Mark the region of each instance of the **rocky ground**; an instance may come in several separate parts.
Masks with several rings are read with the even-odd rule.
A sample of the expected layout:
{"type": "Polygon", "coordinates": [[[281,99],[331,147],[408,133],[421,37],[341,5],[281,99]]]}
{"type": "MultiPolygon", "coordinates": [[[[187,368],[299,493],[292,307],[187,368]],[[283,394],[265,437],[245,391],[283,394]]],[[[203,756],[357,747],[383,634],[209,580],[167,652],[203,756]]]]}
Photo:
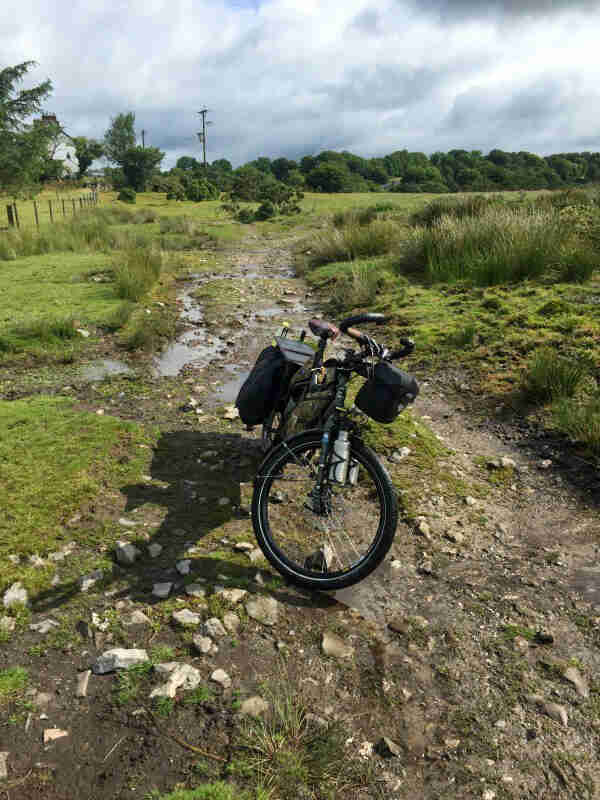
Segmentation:
{"type": "MultiPolygon", "coordinates": [[[[226,410],[257,353],[285,321],[297,329],[320,303],[292,273],[291,239],[247,239],[219,256],[214,266],[180,283],[180,307],[188,320],[178,344],[156,361],[130,362],[130,375],[114,370],[104,379],[68,380],[80,408],[133,419],[158,431],[142,482],[101,498],[66,522],[64,548],[42,557],[57,566],[52,589],[24,599],[17,585],[6,592],[0,625],[10,635],[18,602],[26,599],[32,612],[26,630],[6,637],[0,648],[0,671],[18,667],[28,670],[0,712],[0,798],[134,798],[223,777],[246,789],[257,785],[256,754],[247,743],[278,724],[287,755],[283,761],[264,745],[259,776],[273,787],[271,797],[434,798],[594,798],[599,789],[600,631],[599,492],[597,472],[513,417],[510,408],[491,406],[471,395],[465,374],[418,371],[423,389],[407,424],[376,442],[404,502],[404,517],[387,561],[365,582],[333,595],[311,596],[286,585],[268,569],[255,545],[248,513],[252,478],[260,458],[259,440],[226,410]],[[79,532],[101,516],[123,529],[111,570],[77,574],[79,532]],[[323,762],[308,775],[296,766],[315,752],[308,731],[321,731],[323,762]],[[284,701],[310,716],[300,736],[280,709],[284,701]]],[[[30,378],[15,376],[14,397],[34,391],[30,378]]],[[[65,375],[44,382],[45,392],[64,391],[65,375]]],[[[108,341],[99,355],[114,362],[116,353],[108,341]]]]}

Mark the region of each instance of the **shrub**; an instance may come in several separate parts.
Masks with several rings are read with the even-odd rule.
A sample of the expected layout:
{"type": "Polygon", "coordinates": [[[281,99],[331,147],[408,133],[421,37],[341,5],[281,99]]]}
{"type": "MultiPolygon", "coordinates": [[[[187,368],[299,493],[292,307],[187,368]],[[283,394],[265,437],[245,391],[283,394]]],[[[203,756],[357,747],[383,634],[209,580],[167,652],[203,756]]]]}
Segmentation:
{"type": "Polygon", "coordinates": [[[254,221],[255,217],[254,213],[251,208],[246,207],[241,209],[236,213],[236,218],[239,222],[247,224],[247,223],[251,223],[254,221]]]}
{"type": "Polygon", "coordinates": [[[552,350],[545,348],[536,352],[526,369],[522,377],[522,388],[525,396],[534,403],[542,404],[559,399],[572,397],[585,377],[590,374],[590,365],[584,361],[559,356],[552,350]]]}
{"type": "Polygon", "coordinates": [[[431,201],[423,208],[411,214],[411,224],[416,225],[421,225],[429,227],[438,222],[445,216],[461,219],[482,216],[491,206],[501,206],[505,205],[504,199],[498,195],[488,196],[477,194],[459,198],[442,198],[431,201]]]}
{"type": "Polygon", "coordinates": [[[173,183],[170,187],[167,193],[166,198],[168,200],[182,201],[186,199],[186,195],[184,187],[179,183],[173,183]]]}
{"type": "Polygon", "coordinates": [[[579,441],[588,446],[593,453],[600,454],[600,391],[586,398],[580,402],[570,399],[561,399],[553,408],[553,420],[555,425],[573,439],[579,441]]]}
{"type": "Polygon", "coordinates": [[[276,207],[272,201],[266,199],[259,207],[254,214],[255,219],[261,221],[272,218],[276,215],[277,211],[276,207]]]}
{"type": "Polygon", "coordinates": [[[378,263],[371,261],[359,261],[352,264],[348,270],[340,275],[335,287],[333,305],[340,311],[344,311],[359,307],[368,307],[375,301],[379,293],[389,288],[396,283],[395,277],[378,263]]]}
{"type": "Polygon", "coordinates": [[[131,204],[136,204],[136,191],[131,187],[123,187],[120,191],[118,197],[119,201],[131,204]]]}

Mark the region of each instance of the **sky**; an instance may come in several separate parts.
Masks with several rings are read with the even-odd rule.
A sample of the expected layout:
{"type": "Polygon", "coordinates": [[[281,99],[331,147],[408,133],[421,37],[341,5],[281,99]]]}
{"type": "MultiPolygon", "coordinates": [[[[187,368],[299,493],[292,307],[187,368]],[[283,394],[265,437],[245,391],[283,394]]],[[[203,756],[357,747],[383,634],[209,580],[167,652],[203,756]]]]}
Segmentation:
{"type": "Polygon", "coordinates": [[[146,130],[145,142],[166,152],[163,168],[171,167],[180,155],[203,156],[196,132],[200,130],[199,110],[208,107],[207,160],[226,158],[235,166],[261,156],[296,158],[326,149],[347,150],[367,158],[405,149],[430,153],[454,148],[524,150],[542,154],[600,149],[600,0],[276,0],[32,0],[3,0],[0,12],[0,68],[33,59],[39,65],[29,73],[25,87],[50,78],[55,88],[44,109],[55,113],[69,134],[102,138],[114,115],[134,110],[137,131],[146,130]]]}

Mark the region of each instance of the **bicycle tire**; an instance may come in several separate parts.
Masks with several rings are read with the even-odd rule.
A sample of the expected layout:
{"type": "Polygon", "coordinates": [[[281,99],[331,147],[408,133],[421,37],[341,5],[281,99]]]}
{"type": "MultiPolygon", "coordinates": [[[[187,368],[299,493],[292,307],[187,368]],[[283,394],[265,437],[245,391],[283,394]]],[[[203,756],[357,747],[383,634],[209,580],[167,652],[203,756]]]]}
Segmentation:
{"type": "Polygon", "coordinates": [[[328,481],[330,508],[328,513],[316,514],[307,505],[305,491],[314,484],[314,466],[321,449],[322,430],[310,430],[282,442],[268,453],[260,466],[254,485],[252,504],[252,520],[256,539],[267,560],[292,584],[315,590],[326,591],[345,588],[361,581],[379,565],[389,550],[397,528],[398,512],[397,496],[388,473],[374,452],[355,436],[350,439],[350,459],[359,463],[357,485],[342,487],[328,481]],[[358,528],[367,541],[359,553],[352,536],[359,536],[358,528]],[[337,569],[331,570],[324,551],[329,546],[331,565],[337,561],[337,569]],[[376,524],[376,530],[370,540],[366,522],[376,524]],[[357,558],[339,552],[352,546],[357,558]],[[316,553],[321,553],[321,563],[314,569],[316,553]],[[332,531],[338,531],[335,546],[332,541],[332,531]],[[285,526],[293,528],[289,534],[284,530],[285,526]],[[347,557],[355,560],[346,563],[347,557]]]}

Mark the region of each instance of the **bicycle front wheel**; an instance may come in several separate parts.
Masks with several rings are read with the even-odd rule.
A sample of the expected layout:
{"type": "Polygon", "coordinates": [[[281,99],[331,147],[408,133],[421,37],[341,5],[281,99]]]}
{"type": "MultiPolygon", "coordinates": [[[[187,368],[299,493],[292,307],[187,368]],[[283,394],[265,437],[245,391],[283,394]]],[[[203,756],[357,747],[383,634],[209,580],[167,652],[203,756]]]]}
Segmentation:
{"type": "Polygon", "coordinates": [[[317,590],[334,590],[349,586],[363,579],[375,569],[389,550],[396,530],[398,514],[397,499],[390,477],[374,452],[357,439],[351,440],[349,477],[344,486],[327,478],[319,493],[316,488],[319,459],[321,454],[321,432],[313,430],[299,435],[280,444],[269,453],[261,465],[255,483],[252,506],[252,520],[257,541],[268,561],[292,583],[317,590]]]}

